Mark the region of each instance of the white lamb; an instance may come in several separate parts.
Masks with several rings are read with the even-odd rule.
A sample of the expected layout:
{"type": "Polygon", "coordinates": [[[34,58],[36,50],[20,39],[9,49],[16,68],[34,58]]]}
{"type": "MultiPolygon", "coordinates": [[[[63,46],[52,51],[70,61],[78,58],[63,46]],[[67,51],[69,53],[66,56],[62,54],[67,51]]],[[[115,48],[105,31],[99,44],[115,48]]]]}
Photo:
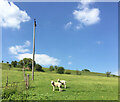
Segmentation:
{"type": "Polygon", "coordinates": [[[53,86],[53,90],[54,92],[56,86],[57,87],[59,88],[59,91],[61,91],[62,83],[51,81],[51,85],[53,86]]]}
{"type": "Polygon", "coordinates": [[[57,82],[62,83],[60,84],[64,85],[64,88],[66,88],[66,82],[67,81],[58,79],[57,82]]]}

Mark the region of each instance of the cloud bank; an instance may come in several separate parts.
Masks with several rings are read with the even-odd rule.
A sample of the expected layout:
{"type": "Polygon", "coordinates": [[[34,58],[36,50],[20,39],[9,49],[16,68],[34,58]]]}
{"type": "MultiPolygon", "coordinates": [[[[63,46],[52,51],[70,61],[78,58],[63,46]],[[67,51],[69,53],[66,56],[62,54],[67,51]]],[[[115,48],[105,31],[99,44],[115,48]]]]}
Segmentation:
{"type": "Polygon", "coordinates": [[[30,42],[28,41],[27,41],[23,44],[25,45],[21,45],[11,46],[9,49],[10,53],[13,54],[23,53],[28,52],[31,50],[25,48],[30,46],[30,42]]]}
{"type": "MultiPolygon", "coordinates": [[[[27,53],[31,51],[26,47],[29,47],[31,45],[30,41],[26,41],[25,40],[24,45],[20,45],[12,46],[9,48],[10,53],[14,55],[14,57],[18,59],[19,60],[21,60],[25,58],[31,58],[32,60],[32,55],[33,57],[32,53],[27,53]]],[[[40,64],[41,65],[59,65],[60,61],[59,59],[52,57],[49,56],[45,54],[35,54],[35,59],[36,63],[40,64]]]]}
{"type": "Polygon", "coordinates": [[[0,0],[0,26],[4,27],[5,28],[9,27],[10,28],[15,28],[19,29],[20,27],[20,23],[29,21],[30,19],[30,18],[26,12],[27,11],[23,11],[19,9],[20,8],[16,6],[13,2],[9,2],[4,0],[0,0]]]}
{"type": "Polygon", "coordinates": [[[69,65],[71,65],[73,63],[69,61],[68,64],[69,65]]]}
{"type": "MultiPolygon", "coordinates": [[[[40,64],[41,65],[59,65],[60,61],[61,60],[56,59],[58,58],[51,57],[45,54],[35,54],[35,59],[36,63],[40,64]]],[[[32,54],[28,53],[24,53],[26,54],[18,54],[16,57],[17,59],[22,60],[24,58],[31,58],[32,60],[32,54]]]]}

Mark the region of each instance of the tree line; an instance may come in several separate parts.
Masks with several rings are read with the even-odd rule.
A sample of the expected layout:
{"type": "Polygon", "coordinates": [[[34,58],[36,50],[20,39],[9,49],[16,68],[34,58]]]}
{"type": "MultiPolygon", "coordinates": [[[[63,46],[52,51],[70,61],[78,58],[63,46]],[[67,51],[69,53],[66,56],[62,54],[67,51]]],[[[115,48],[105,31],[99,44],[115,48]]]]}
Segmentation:
{"type": "MultiPolygon", "coordinates": [[[[17,61],[16,60],[11,62],[11,63],[10,65],[8,61],[7,63],[10,69],[11,67],[20,68],[24,68],[26,70],[32,70],[32,59],[30,58],[24,58],[23,60],[17,61]]],[[[44,71],[42,68],[42,66],[38,64],[35,63],[37,62],[34,62],[35,70],[40,71],[44,71]]],[[[2,63],[4,62],[3,60],[2,63]]]]}
{"type": "MultiPolygon", "coordinates": [[[[12,61],[10,65],[8,61],[7,63],[10,69],[12,67],[20,68],[24,68],[26,70],[32,70],[32,59],[30,58],[24,58],[23,60],[17,61],[12,61]]],[[[49,68],[49,71],[52,71],[50,72],[55,71],[56,73],[63,74],[71,74],[71,71],[69,70],[65,70],[64,67],[60,66],[61,67],[57,66],[52,66],[52,64],[49,68]]],[[[36,64],[36,62],[34,62],[35,69],[36,71],[40,71],[44,72],[45,71],[41,68],[43,68],[40,64],[36,64]]],[[[76,70],[76,75],[81,75],[82,73],[78,70],[76,70]]],[[[106,72],[106,76],[109,77],[110,77],[111,73],[112,72],[106,72]]],[[[83,69],[82,72],[89,72],[91,71],[87,69],[83,69]]],[[[2,63],[4,62],[3,60],[2,63]]],[[[117,75],[112,75],[115,76],[117,75]]]]}

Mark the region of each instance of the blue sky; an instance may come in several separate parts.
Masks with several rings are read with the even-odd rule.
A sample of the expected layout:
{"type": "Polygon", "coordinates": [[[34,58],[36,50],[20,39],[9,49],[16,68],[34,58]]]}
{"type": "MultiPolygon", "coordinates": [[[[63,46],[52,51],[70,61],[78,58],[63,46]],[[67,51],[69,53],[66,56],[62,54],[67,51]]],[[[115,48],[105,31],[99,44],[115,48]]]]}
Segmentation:
{"type": "Polygon", "coordinates": [[[22,11],[26,11],[27,17],[25,23],[24,21],[20,23],[20,27],[16,28],[15,26],[3,26],[2,33],[2,57],[4,62],[9,61],[16,60],[18,61],[25,56],[32,56],[33,24],[33,20],[35,17],[37,21],[36,34],[36,50],[37,62],[43,66],[47,67],[51,65],[50,62],[53,65],[64,66],[65,69],[69,69],[80,70],[87,68],[94,72],[99,72],[104,73],[110,71],[113,73],[117,72],[118,66],[118,7],[117,3],[94,3],[85,5],[82,3],[38,3],[40,2],[34,3],[24,3],[21,2],[17,3],[13,3],[22,11]],[[82,16],[78,14],[83,14],[88,7],[88,12],[92,12],[89,14],[95,14],[96,16],[92,18],[92,16],[86,14],[82,16]],[[20,47],[15,54],[10,51],[18,48],[16,46],[20,47]],[[80,9],[81,5],[86,6],[80,9]],[[86,23],[83,19],[87,18],[86,23]],[[75,9],[76,11],[78,13],[75,13],[75,9]]]}

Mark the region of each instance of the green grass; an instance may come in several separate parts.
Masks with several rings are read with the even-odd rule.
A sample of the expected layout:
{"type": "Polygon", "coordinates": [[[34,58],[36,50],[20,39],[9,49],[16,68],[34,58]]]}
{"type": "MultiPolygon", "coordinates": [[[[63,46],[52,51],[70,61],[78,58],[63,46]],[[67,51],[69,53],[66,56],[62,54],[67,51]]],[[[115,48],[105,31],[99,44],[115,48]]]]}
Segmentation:
{"type": "MultiPolygon", "coordinates": [[[[27,91],[25,88],[22,93],[24,94],[18,94],[16,93],[9,97],[9,99],[14,99],[19,100],[23,99],[32,100],[118,100],[118,78],[116,77],[105,77],[105,75],[101,74],[101,76],[97,76],[97,74],[93,73],[89,73],[89,75],[77,75],[57,74],[54,72],[49,72],[47,68],[46,71],[47,72],[35,72],[35,79],[33,82],[31,79],[31,74],[33,74],[29,71],[25,71],[27,72],[25,73],[30,75],[30,87],[27,91]],[[52,87],[50,81],[52,80],[56,81],[58,78],[61,79],[63,79],[67,81],[67,89],[61,88],[64,90],[61,92],[59,92],[57,87],[54,93],[52,90],[52,87]],[[27,96],[23,98],[22,96],[27,94],[27,96]]],[[[14,69],[7,71],[9,70],[2,70],[2,86],[5,86],[6,82],[7,72],[8,74],[9,83],[16,82],[20,82],[20,83],[24,80],[22,71],[17,71],[15,67],[15,71],[14,69]]]]}

